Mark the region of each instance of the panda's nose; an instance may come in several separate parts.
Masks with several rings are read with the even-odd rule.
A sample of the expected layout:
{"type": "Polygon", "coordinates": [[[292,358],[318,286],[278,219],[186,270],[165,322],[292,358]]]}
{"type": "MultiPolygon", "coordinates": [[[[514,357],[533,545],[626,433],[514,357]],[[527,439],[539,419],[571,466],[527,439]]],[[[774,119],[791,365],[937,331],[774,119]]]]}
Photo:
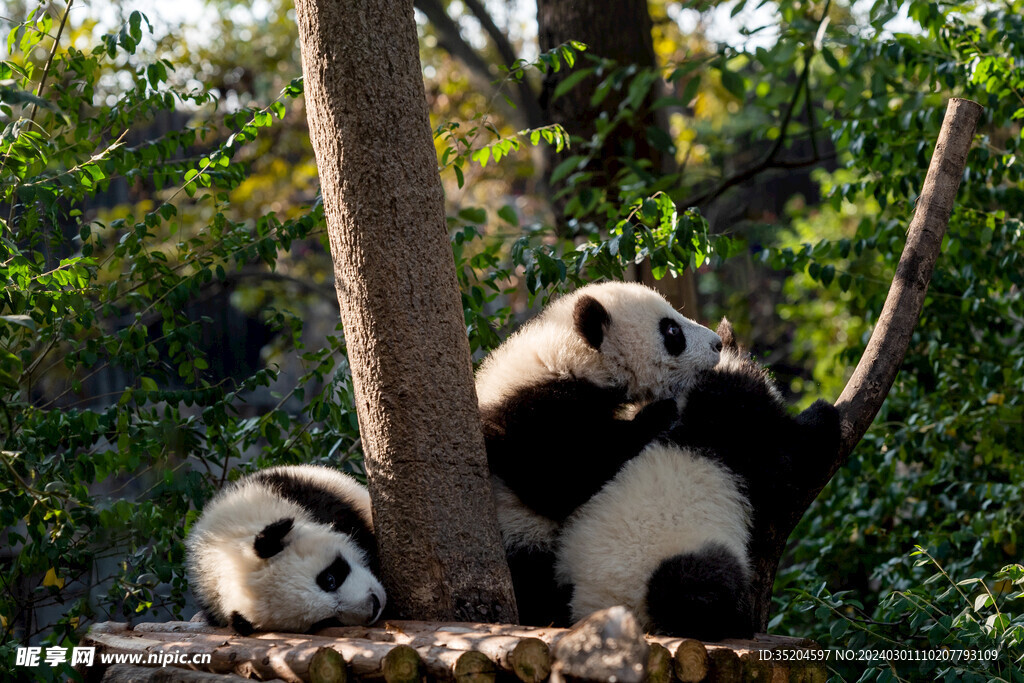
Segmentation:
{"type": "Polygon", "coordinates": [[[721,352],[723,347],[721,339],[711,342],[712,349],[716,352],[721,352]]]}

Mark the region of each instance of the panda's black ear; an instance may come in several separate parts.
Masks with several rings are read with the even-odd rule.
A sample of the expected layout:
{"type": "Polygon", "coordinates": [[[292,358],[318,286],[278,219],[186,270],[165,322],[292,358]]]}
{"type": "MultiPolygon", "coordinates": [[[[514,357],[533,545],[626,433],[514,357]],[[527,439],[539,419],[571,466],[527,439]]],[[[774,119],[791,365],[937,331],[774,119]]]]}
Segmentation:
{"type": "Polygon", "coordinates": [[[602,304],[589,295],[582,295],[577,300],[574,310],[574,327],[587,343],[596,350],[599,350],[603,341],[604,333],[611,322],[610,316],[602,304]]]}
{"type": "Polygon", "coordinates": [[[721,339],[724,348],[736,350],[737,348],[737,344],[732,326],[728,319],[723,317],[718,326],[716,332],[721,339]]]}
{"type": "Polygon", "coordinates": [[[292,518],[284,518],[266,526],[256,537],[254,543],[254,549],[258,557],[265,559],[272,557],[280,552],[285,547],[284,538],[293,529],[294,521],[292,518]]]}

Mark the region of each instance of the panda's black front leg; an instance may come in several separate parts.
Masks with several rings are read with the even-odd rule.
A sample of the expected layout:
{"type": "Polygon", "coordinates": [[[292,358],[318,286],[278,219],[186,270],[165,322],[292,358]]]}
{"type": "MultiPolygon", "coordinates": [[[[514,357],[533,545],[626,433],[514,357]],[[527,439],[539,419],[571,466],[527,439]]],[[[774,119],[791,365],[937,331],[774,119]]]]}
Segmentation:
{"type": "Polygon", "coordinates": [[[805,450],[817,459],[832,459],[838,452],[841,440],[840,413],[832,404],[819,399],[795,418],[801,430],[801,438],[806,447],[805,450]]]}
{"type": "Polygon", "coordinates": [[[840,444],[840,417],[837,409],[826,401],[818,400],[796,417],[787,416],[781,421],[765,422],[756,430],[763,440],[760,448],[753,446],[743,449],[744,459],[733,457],[725,463],[744,478],[756,509],[776,508],[781,500],[785,504],[803,495],[809,485],[820,480],[833,463],[840,444]]]}
{"type": "Polygon", "coordinates": [[[617,475],[624,465],[638,455],[642,450],[659,436],[667,433],[678,420],[678,408],[674,399],[664,399],[645,406],[630,420],[614,419],[606,430],[596,430],[588,436],[591,443],[589,449],[590,455],[584,465],[587,475],[586,484],[579,486],[579,492],[585,492],[585,496],[577,496],[577,504],[584,503],[617,475]]]}
{"type": "Polygon", "coordinates": [[[481,416],[491,472],[502,480],[526,506],[541,515],[560,522],[599,491],[631,459],[660,434],[667,431],[678,419],[678,409],[674,399],[661,400],[644,407],[632,420],[617,419],[615,415],[625,404],[625,390],[615,387],[601,387],[582,380],[560,380],[523,391],[505,403],[482,411],[481,416]]]}

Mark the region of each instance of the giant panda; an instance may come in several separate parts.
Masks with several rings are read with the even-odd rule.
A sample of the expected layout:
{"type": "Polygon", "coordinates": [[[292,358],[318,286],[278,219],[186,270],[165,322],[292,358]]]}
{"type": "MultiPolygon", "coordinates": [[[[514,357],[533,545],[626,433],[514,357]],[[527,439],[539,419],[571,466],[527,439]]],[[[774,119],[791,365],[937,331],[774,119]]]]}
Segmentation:
{"type": "Polygon", "coordinates": [[[829,462],[839,447],[839,415],[834,407],[820,400],[798,416],[790,416],[782,397],[766,372],[736,346],[731,327],[724,319],[717,332],[726,344],[716,368],[700,373],[689,390],[678,397],[681,410],[678,423],[625,464],[619,473],[568,519],[560,533],[556,563],[557,582],[571,588],[571,618],[578,619],[601,608],[622,604],[633,610],[649,631],[709,640],[752,636],[755,625],[751,607],[751,547],[760,541],[751,534],[757,515],[771,514],[771,503],[799,490],[800,477],[818,463],[829,462]]]}
{"type": "Polygon", "coordinates": [[[376,557],[369,496],[365,488],[348,475],[325,467],[302,465],[269,468],[250,474],[218,494],[207,506],[191,530],[186,542],[189,583],[207,621],[216,626],[230,625],[244,636],[256,630],[307,631],[334,624],[359,625],[375,622],[385,606],[385,591],[375,575],[376,557]]]}
{"type": "Polygon", "coordinates": [[[657,291],[637,283],[608,282],[585,286],[555,301],[489,355],[478,370],[476,384],[498,519],[510,567],[521,621],[528,624],[565,623],[568,619],[568,589],[554,584],[555,549],[560,527],[573,511],[589,499],[658,434],[668,429],[678,417],[675,397],[685,393],[700,374],[717,364],[722,343],[716,333],[680,315],[657,291]],[[638,412],[630,410],[639,403],[646,406],[638,412]]]}

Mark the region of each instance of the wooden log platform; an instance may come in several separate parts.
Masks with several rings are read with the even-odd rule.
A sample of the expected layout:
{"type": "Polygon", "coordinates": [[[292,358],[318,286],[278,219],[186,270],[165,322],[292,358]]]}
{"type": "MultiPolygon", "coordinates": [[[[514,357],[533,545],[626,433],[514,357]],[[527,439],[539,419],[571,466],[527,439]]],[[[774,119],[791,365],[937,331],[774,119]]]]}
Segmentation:
{"type": "Polygon", "coordinates": [[[527,683],[585,681],[614,681],[618,683],[783,682],[815,683],[827,680],[826,667],[808,651],[821,649],[809,640],[759,634],[751,640],[729,640],[716,643],[643,634],[632,614],[620,607],[598,612],[570,629],[495,624],[386,621],[371,627],[328,628],[314,634],[259,632],[249,636],[195,622],[139,623],[132,626],[112,621],[94,625],[85,636],[82,645],[97,647],[94,665],[80,670],[88,683],[122,681],[215,681],[250,680],[322,683],[357,681],[408,683],[427,681],[473,682],[520,681],[527,683]],[[121,661],[103,664],[104,656],[119,656],[121,661]]]}

